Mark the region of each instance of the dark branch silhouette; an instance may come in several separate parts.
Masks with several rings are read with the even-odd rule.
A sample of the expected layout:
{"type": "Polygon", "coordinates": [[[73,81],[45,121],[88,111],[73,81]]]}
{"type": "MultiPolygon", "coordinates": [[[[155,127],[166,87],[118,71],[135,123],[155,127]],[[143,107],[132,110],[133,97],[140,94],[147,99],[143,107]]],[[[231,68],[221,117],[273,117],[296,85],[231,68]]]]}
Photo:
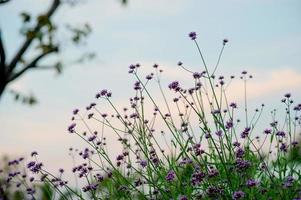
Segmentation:
{"type": "MultiPolygon", "coordinates": [[[[25,31],[22,32],[25,38],[23,42],[20,47],[13,56],[11,60],[7,60],[6,56],[2,33],[0,27],[0,99],[8,84],[16,80],[30,70],[40,70],[54,69],[60,74],[62,70],[62,65],[60,61],[58,61],[52,65],[51,64],[43,65],[42,66],[40,62],[50,55],[55,54],[59,52],[59,44],[53,44],[53,37],[56,31],[56,26],[52,23],[51,18],[62,4],[63,0],[51,0],[50,6],[46,12],[42,13],[36,18],[36,22],[33,26],[29,28],[25,28],[25,31]],[[28,55],[31,51],[36,53],[36,49],[41,50],[40,54],[34,58],[29,62],[25,61],[25,54],[28,55]],[[38,46],[32,47],[35,40],[39,42],[38,46]]],[[[71,40],[74,44],[78,44],[81,40],[89,35],[91,31],[89,24],[86,24],[82,27],[76,27],[68,26],[67,29],[72,32],[73,36],[71,40]]],[[[31,19],[31,14],[23,12],[21,15],[24,25],[28,25],[28,23],[31,19]]],[[[94,54],[84,54],[85,56],[82,60],[88,59],[92,59],[94,54]]],[[[76,4],[77,1],[72,0],[69,0],[63,2],[73,5],[76,4]]],[[[22,95],[16,91],[11,92],[16,95],[14,99],[19,99],[18,97],[22,95]]],[[[0,0],[1,5],[11,1],[9,0],[0,0]]],[[[123,5],[127,5],[127,0],[119,0],[123,5]]]]}
{"type": "MultiPolygon", "coordinates": [[[[6,63],[5,50],[3,45],[2,36],[0,30],[0,56],[1,60],[0,65],[0,98],[3,93],[8,83],[14,80],[19,77],[23,74],[30,69],[36,68],[40,67],[36,64],[43,58],[52,53],[58,52],[58,47],[51,47],[38,56],[34,59],[27,65],[23,66],[19,71],[16,71],[16,67],[17,67],[26,51],[28,50],[32,43],[37,37],[37,35],[40,31],[46,24],[45,22],[49,21],[52,16],[56,11],[61,4],[61,0],[53,0],[51,5],[49,9],[43,14],[39,16],[37,22],[35,26],[32,30],[31,35],[27,35],[25,40],[15,55],[12,59],[8,64],[6,63]]],[[[2,4],[8,1],[1,1],[2,4]]]]}
{"type": "MultiPolygon", "coordinates": [[[[11,62],[8,66],[8,72],[11,73],[15,68],[18,62],[19,62],[23,55],[30,45],[35,38],[34,36],[30,37],[27,37],[25,41],[11,62]]],[[[42,17],[45,17],[45,19],[49,20],[50,18],[59,6],[61,2],[60,0],[54,0],[50,8],[46,14],[42,17]]],[[[38,20],[38,22],[33,31],[33,34],[37,34],[44,25],[43,20],[38,20]]]]}
{"type": "Polygon", "coordinates": [[[29,64],[24,67],[19,71],[15,73],[12,73],[8,80],[8,82],[10,82],[14,80],[20,76],[28,70],[34,68],[39,68],[39,66],[37,65],[39,61],[45,57],[46,56],[54,52],[58,52],[58,48],[56,47],[54,48],[47,50],[49,51],[44,52],[31,61],[29,64]]]}

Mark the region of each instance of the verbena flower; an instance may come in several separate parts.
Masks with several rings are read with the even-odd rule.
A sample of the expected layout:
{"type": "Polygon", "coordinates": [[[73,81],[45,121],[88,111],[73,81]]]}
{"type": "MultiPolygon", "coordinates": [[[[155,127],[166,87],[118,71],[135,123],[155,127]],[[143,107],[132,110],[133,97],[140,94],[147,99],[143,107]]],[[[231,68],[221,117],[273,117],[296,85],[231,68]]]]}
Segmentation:
{"type": "Polygon", "coordinates": [[[241,199],[245,197],[245,193],[244,192],[239,190],[240,191],[235,191],[232,196],[233,200],[237,200],[241,199]]]}

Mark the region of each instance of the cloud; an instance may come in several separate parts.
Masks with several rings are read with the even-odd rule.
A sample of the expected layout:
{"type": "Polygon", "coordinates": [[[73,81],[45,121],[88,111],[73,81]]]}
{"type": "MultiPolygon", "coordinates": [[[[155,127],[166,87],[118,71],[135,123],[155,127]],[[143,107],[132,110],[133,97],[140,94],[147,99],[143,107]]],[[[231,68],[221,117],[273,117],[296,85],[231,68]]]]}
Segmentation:
{"type": "MultiPolygon", "coordinates": [[[[276,93],[280,92],[284,93],[292,91],[292,90],[301,89],[301,73],[293,68],[281,68],[283,69],[270,70],[272,71],[259,70],[254,72],[255,76],[252,80],[248,81],[247,86],[247,91],[248,97],[253,99],[264,96],[267,97],[276,93]]],[[[243,83],[240,81],[235,81],[229,88],[229,95],[233,98],[239,96],[243,96],[237,94],[243,94],[244,89],[243,88],[243,83]]]]}

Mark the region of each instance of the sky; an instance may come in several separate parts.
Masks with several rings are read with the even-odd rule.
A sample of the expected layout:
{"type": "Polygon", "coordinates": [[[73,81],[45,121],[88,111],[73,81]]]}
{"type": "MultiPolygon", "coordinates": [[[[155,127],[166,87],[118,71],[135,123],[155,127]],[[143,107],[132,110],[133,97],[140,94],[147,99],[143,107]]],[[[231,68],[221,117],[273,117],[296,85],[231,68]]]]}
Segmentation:
{"type": "MultiPolygon", "coordinates": [[[[169,0],[130,0],[128,6],[121,6],[120,1],[104,0],[87,0],[74,7],[63,5],[53,17],[59,28],[64,28],[66,23],[71,23],[77,26],[87,22],[91,25],[93,32],[87,39],[86,45],[72,46],[68,39],[69,35],[63,31],[59,32],[58,40],[62,43],[63,53],[59,56],[66,64],[62,75],[57,76],[54,71],[30,71],[7,87],[24,93],[36,95],[39,101],[37,105],[30,107],[14,101],[12,96],[7,92],[0,98],[0,154],[13,156],[28,155],[32,150],[37,150],[45,163],[52,170],[58,169],[61,165],[70,166],[71,159],[67,159],[69,146],[82,147],[83,143],[80,139],[73,135],[68,134],[66,128],[70,123],[71,113],[74,108],[84,109],[94,98],[96,92],[104,88],[110,89],[113,93],[113,100],[119,105],[126,103],[131,93],[133,78],[127,74],[129,64],[140,63],[146,71],[156,62],[165,69],[166,78],[163,86],[167,87],[168,81],[178,79],[184,82],[190,80],[183,70],[177,66],[177,62],[181,61],[193,71],[201,71],[202,64],[195,47],[188,37],[188,33],[192,31],[197,32],[198,41],[211,70],[215,63],[224,38],[229,40],[224,52],[220,66],[217,71],[218,74],[239,75],[242,70],[246,70],[255,76],[249,84],[249,101],[252,108],[264,102],[272,108],[279,105],[284,93],[291,92],[296,102],[301,102],[301,25],[301,2],[297,0],[230,0],[226,1],[214,0],[169,0]],[[87,51],[94,51],[97,55],[97,59],[81,64],[75,64],[71,62],[87,51]]],[[[24,40],[19,33],[21,22],[19,12],[28,11],[37,14],[42,12],[49,6],[50,0],[11,0],[13,1],[0,7],[0,26],[9,60],[24,40]]],[[[241,100],[239,96],[240,87],[234,85],[231,97],[241,100]]],[[[51,57],[43,62],[49,64],[54,62],[58,57],[51,57]]]]}

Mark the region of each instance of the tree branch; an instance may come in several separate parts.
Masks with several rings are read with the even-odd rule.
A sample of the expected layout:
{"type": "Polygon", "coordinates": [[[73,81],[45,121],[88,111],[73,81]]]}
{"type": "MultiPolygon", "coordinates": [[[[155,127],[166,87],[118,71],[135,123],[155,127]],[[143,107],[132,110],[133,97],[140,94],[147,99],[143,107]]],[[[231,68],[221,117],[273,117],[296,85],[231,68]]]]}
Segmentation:
{"type": "Polygon", "coordinates": [[[50,54],[54,52],[57,52],[58,50],[58,48],[56,47],[54,48],[52,48],[45,52],[44,52],[31,61],[28,65],[23,68],[18,72],[11,74],[9,78],[8,77],[8,82],[10,82],[14,80],[20,76],[28,70],[34,68],[38,68],[39,66],[37,64],[41,59],[50,54]]]}
{"type": "MultiPolygon", "coordinates": [[[[0,67],[3,68],[1,67],[5,68],[5,63],[6,57],[4,48],[2,40],[2,33],[0,29],[0,67]]],[[[0,69],[0,70],[4,70],[2,69],[0,69]]]]}
{"type": "MultiPolygon", "coordinates": [[[[9,65],[8,66],[8,74],[12,73],[12,72],[16,67],[17,63],[19,62],[23,55],[30,45],[35,38],[34,36],[32,37],[27,37],[25,41],[19,50],[13,58],[9,65]]],[[[48,19],[50,18],[59,6],[61,2],[61,0],[53,0],[52,4],[48,11],[42,16],[44,16],[48,19]]],[[[33,33],[36,33],[40,31],[44,24],[39,21],[38,22],[33,30],[33,33]]]]}
{"type": "Polygon", "coordinates": [[[0,4],[3,4],[9,2],[11,0],[0,0],[0,4]]]}

